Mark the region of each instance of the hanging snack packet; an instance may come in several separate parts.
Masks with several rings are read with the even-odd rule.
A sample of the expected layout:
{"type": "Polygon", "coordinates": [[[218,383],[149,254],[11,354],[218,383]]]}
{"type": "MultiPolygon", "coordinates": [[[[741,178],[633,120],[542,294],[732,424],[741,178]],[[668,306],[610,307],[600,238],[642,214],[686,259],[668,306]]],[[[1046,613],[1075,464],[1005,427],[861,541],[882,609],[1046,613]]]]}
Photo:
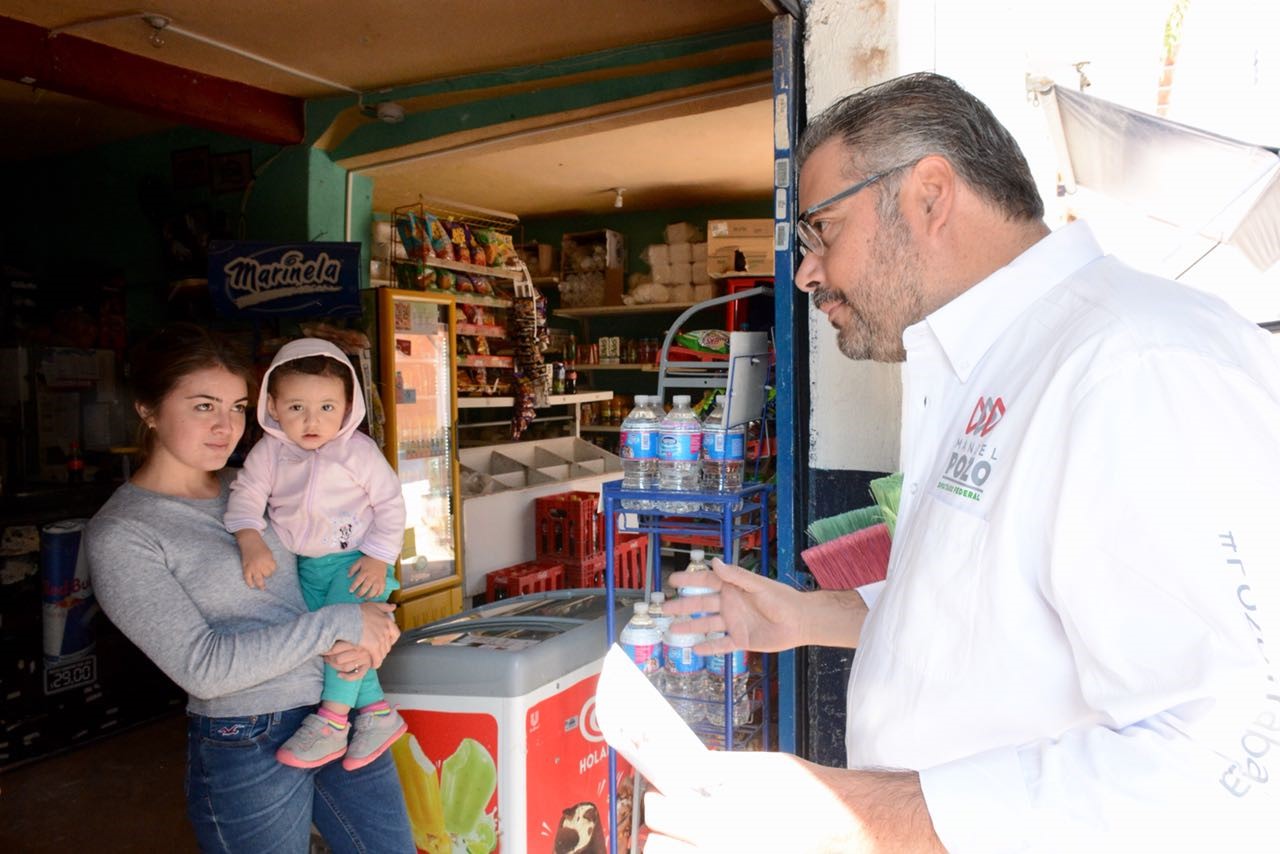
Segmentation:
{"type": "Polygon", "coordinates": [[[468,226],[466,232],[468,249],[471,259],[471,263],[482,266],[488,266],[487,254],[485,249],[477,240],[473,231],[468,226]]]}
{"type": "Polygon", "coordinates": [[[453,260],[468,264],[472,262],[467,230],[466,226],[460,223],[450,221],[445,223],[445,227],[448,233],[451,243],[453,260]]]}
{"type": "Polygon", "coordinates": [[[424,258],[426,253],[424,241],[425,234],[422,222],[411,211],[397,217],[395,222],[397,233],[405,249],[406,256],[411,259],[420,260],[424,258]]]}
{"type": "Polygon", "coordinates": [[[430,216],[427,224],[426,233],[431,253],[434,257],[447,260],[454,260],[452,244],[449,233],[444,223],[434,216],[430,216]]]}

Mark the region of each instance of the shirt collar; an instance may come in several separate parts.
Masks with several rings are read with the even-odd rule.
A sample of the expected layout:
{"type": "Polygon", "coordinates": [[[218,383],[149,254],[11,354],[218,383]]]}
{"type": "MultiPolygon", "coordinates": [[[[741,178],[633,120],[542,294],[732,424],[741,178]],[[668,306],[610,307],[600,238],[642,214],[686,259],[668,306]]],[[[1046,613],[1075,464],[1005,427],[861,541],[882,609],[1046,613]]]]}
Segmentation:
{"type": "Polygon", "coordinates": [[[1087,224],[1077,220],[1057,230],[1037,242],[1007,265],[971,287],[904,332],[904,343],[908,350],[921,343],[928,329],[946,355],[957,377],[964,382],[992,344],[1025,309],[1061,282],[1103,254],[1087,224]]]}

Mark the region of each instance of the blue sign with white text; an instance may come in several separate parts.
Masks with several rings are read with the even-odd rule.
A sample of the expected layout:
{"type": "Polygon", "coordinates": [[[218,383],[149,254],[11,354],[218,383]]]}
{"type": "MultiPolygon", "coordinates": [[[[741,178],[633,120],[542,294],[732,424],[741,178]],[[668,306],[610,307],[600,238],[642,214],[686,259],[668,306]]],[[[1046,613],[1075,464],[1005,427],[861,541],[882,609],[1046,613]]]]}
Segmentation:
{"type": "Polygon", "coordinates": [[[288,244],[236,241],[213,241],[209,248],[209,289],[215,308],[224,316],[320,317],[355,316],[361,313],[359,294],[361,245],[356,242],[317,242],[288,244]]]}

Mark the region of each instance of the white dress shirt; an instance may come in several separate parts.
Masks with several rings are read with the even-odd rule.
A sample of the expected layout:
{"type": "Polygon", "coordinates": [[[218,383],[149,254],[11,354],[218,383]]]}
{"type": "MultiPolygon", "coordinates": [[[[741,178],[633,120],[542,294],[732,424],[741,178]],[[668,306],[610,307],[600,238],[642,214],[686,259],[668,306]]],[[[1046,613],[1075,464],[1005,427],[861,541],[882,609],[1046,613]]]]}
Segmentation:
{"type": "Polygon", "coordinates": [[[850,765],[917,769],[935,830],[952,853],[1013,851],[1280,851],[1280,685],[1272,661],[1280,662],[1280,371],[1265,333],[1211,296],[1128,268],[1102,253],[1083,222],[1062,228],[904,333],[903,495],[887,580],[864,626],[848,694],[847,746],[850,765]]]}

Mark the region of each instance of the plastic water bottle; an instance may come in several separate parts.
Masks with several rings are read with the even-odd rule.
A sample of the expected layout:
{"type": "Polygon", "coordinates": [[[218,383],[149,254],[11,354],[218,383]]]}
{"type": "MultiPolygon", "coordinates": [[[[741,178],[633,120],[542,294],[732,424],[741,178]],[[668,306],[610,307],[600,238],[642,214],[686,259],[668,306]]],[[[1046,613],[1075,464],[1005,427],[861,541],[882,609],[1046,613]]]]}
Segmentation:
{"type": "Polygon", "coordinates": [[[704,639],[702,634],[677,632],[669,628],[664,635],[664,675],[663,690],[669,701],[685,722],[691,725],[701,722],[705,718],[707,703],[703,700],[706,691],[705,663],[703,657],[694,651],[694,646],[704,639]]]}
{"type": "MultiPolygon", "coordinates": [[[[698,573],[702,572],[711,573],[711,568],[705,557],[705,551],[701,549],[691,549],[690,554],[690,561],[685,569],[685,573],[698,573]]],[[[710,594],[718,591],[700,582],[696,579],[694,583],[681,587],[678,591],[680,596],[687,597],[710,594]]]]}
{"type": "MultiPolygon", "coordinates": [[[[636,395],[634,407],[621,424],[620,453],[622,460],[623,478],[622,485],[624,489],[653,491],[658,489],[658,448],[661,417],[654,408],[652,396],[636,395]]],[[[657,502],[628,500],[622,502],[623,508],[633,510],[652,509],[657,502]]]]}
{"type": "Polygon", "coordinates": [[[649,615],[647,602],[635,602],[633,616],[621,632],[619,641],[622,648],[648,678],[652,678],[660,672],[659,657],[661,653],[662,635],[655,623],[649,615]]]}
{"type": "MultiPolygon", "coordinates": [[[[700,486],[701,424],[690,406],[691,397],[687,395],[676,395],[673,399],[673,408],[661,419],[658,452],[659,488],[664,491],[696,491],[700,486]]],[[[702,508],[698,502],[673,500],[660,502],[659,509],[669,513],[681,514],[695,512],[702,508]]]]}
{"type": "Polygon", "coordinates": [[[731,428],[725,426],[725,395],[718,395],[714,407],[702,424],[702,480],[704,490],[720,492],[734,492],[742,487],[745,450],[745,431],[742,425],[731,428]]]}
{"type": "MultiPolygon", "coordinates": [[[[724,708],[727,677],[732,680],[733,706],[733,726],[742,726],[750,721],[753,709],[752,699],[747,695],[747,672],[745,650],[736,650],[731,653],[710,655],[706,657],[707,676],[705,681],[706,721],[715,727],[724,727],[724,708]]],[[[724,633],[715,633],[708,635],[708,640],[723,637],[724,633]]]]}
{"type": "MultiPolygon", "coordinates": [[[[665,601],[665,594],[660,591],[655,591],[650,594],[648,610],[649,616],[653,620],[659,631],[664,636],[675,618],[662,613],[662,607],[665,601]]],[[[660,665],[665,664],[665,649],[661,647],[660,665]]]]}

